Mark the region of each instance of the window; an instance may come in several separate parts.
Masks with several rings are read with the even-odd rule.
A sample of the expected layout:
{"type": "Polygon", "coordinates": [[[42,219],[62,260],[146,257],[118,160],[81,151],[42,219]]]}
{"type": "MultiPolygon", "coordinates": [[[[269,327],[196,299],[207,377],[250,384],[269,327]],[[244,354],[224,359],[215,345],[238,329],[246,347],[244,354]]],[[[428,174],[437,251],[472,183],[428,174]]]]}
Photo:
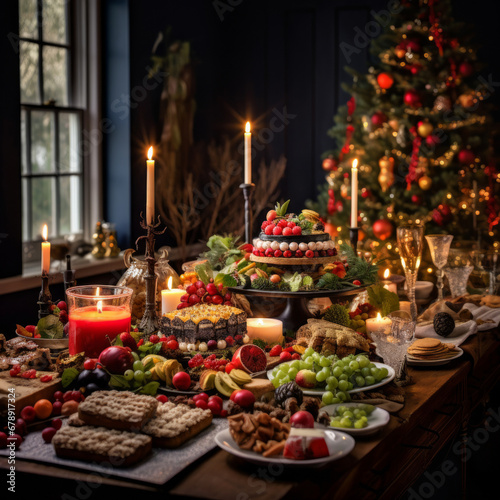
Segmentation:
{"type": "Polygon", "coordinates": [[[80,148],[85,109],[81,79],[77,75],[83,74],[79,35],[85,22],[82,10],[78,10],[78,27],[74,24],[76,4],[69,0],[19,0],[19,28],[21,107],[21,155],[23,241],[26,245],[40,238],[41,226],[47,223],[51,239],[83,235],[84,222],[83,159],[80,148]]]}

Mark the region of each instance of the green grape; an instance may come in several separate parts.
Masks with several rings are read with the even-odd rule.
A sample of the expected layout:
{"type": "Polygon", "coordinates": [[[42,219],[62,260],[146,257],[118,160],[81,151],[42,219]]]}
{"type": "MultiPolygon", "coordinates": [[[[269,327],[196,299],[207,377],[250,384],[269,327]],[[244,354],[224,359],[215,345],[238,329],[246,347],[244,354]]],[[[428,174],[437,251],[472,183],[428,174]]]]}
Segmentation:
{"type": "Polygon", "coordinates": [[[361,368],[361,375],[366,378],[367,376],[371,376],[371,372],[370,368],[366,366],[366,367],[361,368]]]}
{"type": "Polygon", "coordinates": [[[319,363],[321,367],[330,367],[331,365],[331,364],[330,360],[326,357],[322,357],[321,359],[320,357],[319,363]]]}
{"type": "Polygon", "coordinates": [[[334,418],[334,419],[331,420],[330,425],[330,426],[335,427],[341,427],[341,424],[339,419],[334,418]]]}
{"type": "Polygon", "coordinates": [[[353,424],[350,418],[348,417],[342,417],[340,421],[341,426],[345,428],[352,428],[353,426],[353,424]]]}
{"type": "Polygon", "coordinates": [[[381,379],[382,379],[388,376],[388,369],[384,367],[382,367],[381,369],[380,367],[380,371],[381,379]]]}
{"type": "Polygon", "coordinates": [[[368,366],[370,369],[376,368],[376,365],[374,363],[370,362],[368,366]]]}
{"type": "Polygon", "coordinates": [[[145,374],[143,370],[137,369],[134,373],[134,377],[135,381],[139,382],[143,382],[145,377],[145,374]]]}
{"type": "Polygon", "coordinates": [[[290,368],[297,369],[297,371],[300,370],[301,366],[301,362],[299,360],[295,360],[290,363],[290,368]]]}
{"type": "Polygon", "coordinates": [[[279,387],[281,385],[279,380],[278,378],[274,378],[272,381],[272,383],[275,388],[275,389],[279,387]]]}
{"type": "Polygon", "coordinates": [[[360,377],[359,375],[355,377],[355,381],[357,386],[359,387],[363,387],[365,384],[365,380],[361,375],[360,377]]]}
{"type": "Polygon", "coordinates": [[[341,403],[341,400],[336,396],[335,395],[332,401],[332,404],[337,404],[341,403]]]}
{"type": "Polygon", "coordinates": [[[329,390],[336,389],[338,386],[338,380],[336,377],[332,376],[328,377],[327,376],[326,382],[329,388],[329,390]]]}
{"type": "Polygon", "coordinates": [[[287,363],[283,363],[279,365],[281,371],[286,374],[289,370],[290,369],[290,365],[287,363]]]}
{"type": "Polygon", "coordinates": [[[337,391],[336,395],[342,402],[347,401],[347,393],[343,391],[337,391]]]}
{"type": "Polygon", "coordinates": [[[142,362],[143,361],[137,360],[133,362],[133,370],[136,371],[144,371],[144,366],[142,362]]]}
{"type": "Polygon", "coordinates": [[[345,368],[344,366],[344,374],[346,374],[348,376],[352,375],[354,372],[350,366],[346,366],[345,368]]]}
{"type": "Polygon", "coordinates": [[[324,374],[323,370],[322,370],[317,373],[316,374],[316,380],[319,382],[323,382],[325,381],[327,377],[325,373],[324,374]]]}
{"type": "Polygon", "coordinates": [[[290,377],[288,375],[284,377],[285,378],[280,379],[280,383],[281,385],[287,383],[291,381],[290,377]]]}
{"type": "Polygon", "coordinates": [[[133,359],[134,357],[134,361],[139,361],[140,359],[139,354],[137,352],[133,351],[132,350],[132,354],[131,352],[133,359]]]}
{"type": "Polygon", "coordinates": [[[328,405],[332,404],[333,399],[334,397],[332,392],[328,391],[325,391],[322,396],[322,400],[323,404],[328,405]]]}
{"type": "Polygon", "coordinates": [[[373,376],[369,375],[365,377],[365,381],[366,385],[371,385],[375,384],[375,378],[373,376]]]}
{"type": "Polygon", "coordinates": [[[338,384],[338,389],[341,391],[347,391],[348,389],[348,382],[345,380],[340,380],[338,384]]]}
{"type": "Polygon", "coordinates": [[[126,370],[123,375],[124,375],[124,377],[127,381],[131,381],[134,377],[134,371],[130,369],[128,370],[126,370]]]}
{"type": "Polygon", "coordinates": [[[348,377],[349,378],[347,374],[346,373],[342,373],[338,378],[339,381],[342,380],[348,381],[348,377]]]}
{"type": "Polygon", "coordinates": [[[145,378],[146,380],[150,380],[152,376],[152,375],[151,371],[148,370],[144,372],[145,378]]]}
{"type": "Polygon", "coordinates": [[[306,362],[301,360],[300,362],[299,360],[300,365],[299,366],[299,370],[306,369],[307,365],[307,363],[306,362]]]}
{"type": "Polygon", "coordinates": [[[313,348],[311,347],[309,347],[304,351],[303,356],[307,357],[312,355],[315,352],[313,348]]]}
{"type": "Polygon", "coordinates": [[[280,368],[276,367],[272,370],[272,376],[275,377],[277,376],[279,369],[280,368]]]}
{"type": "Polygon", "coordinates": [[[343,370],[342,367],[337,366],[333,368],[332,373],[334,376],[338,378],[339,377],[343,374],[343,370]]]}
{"type": "Polygon", "coordinates": [[[368,358],[366,356],[360,355],[356,357],[356,361],[358,362],[361,369],[368,367],[369,363],[370,363],[368,358]]]}
{"type": "Polygon", "coordinates": [[[376,367],[371,369],[372,375],[376,380],[379,380],[380,370],[380,369],[376,367]]]}
{"type": "Polygon", "coordinates": [[[335,364],[334,366],[342,368],[344,367],[344,362],[342,360],[338,360],[335,364]]]}
{"type": "Polygon", "coordinates": [[[353,383],[349,381],[348,380],[348,385],[347,390],[349,391],[353,389],[354,387],[353,383]]]}
{"type": "Polygon", "coordinates": [[[353,418],[354,416],[353,412],[348,409],[347,410],[343,412],[342,416],[344,417],[353,418]]]}
{"type": "Polygon", "coordinates": [[[363,411],[364,411],[368,414],[370,414],[375,410],[375,406],[370,404],[363,404],[361,407],[363,411]]]}
{"type": "Polygon", "coordinates": [[[361,429],[365,427],[366,427],[367,424],[364,421],[360,420],[356,420],[354,423],[354,428],[357,429],[361,429]]]}
{"type": "Polygon", "coordinates": [[[299,371],[295,368],[291,368],[288,373],[288,377],[292,380],[295,379],[296,376],[298,372],[299,371]]]}
{"type": "Polygon", "coordinates": [[[309,356],[305,358],[304,361],[307,365],[312,365],[314,362],[314,358],[311,356],[309,356]]]}
{"type": "Polygon", "coordinates": [[[360,367],[359,363],[356,361],[354,360],[349,363],[349,367],[354,371],[358,370],[360,367]]]}
{"type": "Polygon", "coordinates": [[[318,352],[314,352],[311,356],[312,357],[314,361],[319,361],[319,360],[321,356],[318,352]]]}

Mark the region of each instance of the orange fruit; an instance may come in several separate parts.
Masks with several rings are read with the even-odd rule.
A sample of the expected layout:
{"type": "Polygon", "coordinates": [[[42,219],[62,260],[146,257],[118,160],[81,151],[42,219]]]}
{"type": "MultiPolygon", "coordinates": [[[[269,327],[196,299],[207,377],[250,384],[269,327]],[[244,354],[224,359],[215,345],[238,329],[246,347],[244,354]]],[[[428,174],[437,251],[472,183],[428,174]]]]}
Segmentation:
{"type": "Polygon", "coordinates": [[[50,417],[50,416],[52,412],[52,404],[49,400],[45,399],[40,399],[35,403],[34,408],[36,416],[40,419],[44,419],[50,417]]]}
{"type": "Polygon", "coordinates": [[[61,415],[65,416],[69,416],[70,415],[77,412],[79,403],[75,401],[71,400],[69,400],[64,403],[61,408],[61,415]]]}

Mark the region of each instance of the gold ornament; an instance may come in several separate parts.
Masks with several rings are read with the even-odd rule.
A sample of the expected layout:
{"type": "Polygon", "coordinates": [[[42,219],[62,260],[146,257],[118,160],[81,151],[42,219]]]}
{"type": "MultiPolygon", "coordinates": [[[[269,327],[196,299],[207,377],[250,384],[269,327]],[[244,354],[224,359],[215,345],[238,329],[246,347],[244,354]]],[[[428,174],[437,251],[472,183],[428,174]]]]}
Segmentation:
{"type": "Polygon", "coordinates": [[[92,237],[93,241],[93,248],[91,253],[93,257],[99,259],[104,258],[106,250],[106,237],[103,230],[102,225],[99,220],[96,224],[94,232],[92,237]]]}
{"type": "Polygon", "coordinates": [[[423,190],[429,190],[432,184],[432,180],[429,176],[425,175],[421,177],[420,177],[418,181],[419,187],[423,190]]]}
{"type": "Polygon", "coordinates": [[[383,156],[379,161],[380,172],[378,178],[378,180],[383,192],[387,191],[388,188],[393,185],[394,181],[394,159],[391,157],[383,156]]]}
{"type": "Polygon", "coordinates": [[[395,54],[397,58],[402,59],[406,54],[406,50],[402,48],[398,48],[395,50],[395,54]]]}
{"type": "Polygon", "coordinates": [[[399,127],[399,123],[398,120],[394,119],[392,119],[388,121],[389,126],[395,131],[397,131],[399,127]]]}
{"type": "Polygon", "coordinates": [[[349,192],[348,187],[346,184],[342,184],[340,189],[340,193],[342,198],[347,199],[349,196],[349,192]]]}
{"type": "Polygon", "coordinates": [[[432,132],[433,130],[433,126],[430,122],[426,121],[421,121],[423,122],[419,122],[417,129],[418,134],[422,137],[425,138],[429,136],[432,132]]]}

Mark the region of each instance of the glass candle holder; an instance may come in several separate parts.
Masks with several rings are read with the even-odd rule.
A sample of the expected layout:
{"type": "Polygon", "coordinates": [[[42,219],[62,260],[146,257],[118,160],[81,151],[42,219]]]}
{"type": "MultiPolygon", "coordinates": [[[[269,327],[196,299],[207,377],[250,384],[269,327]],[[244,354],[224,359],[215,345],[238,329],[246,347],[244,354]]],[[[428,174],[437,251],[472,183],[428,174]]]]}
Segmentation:
{"type": "Polygon", "coordinates": [[[133,290],[127,287],[103,285],[87,285],[74,287],[67,289],[69,328],[69,350],[70,356],[84,351],[86,356],[94,358],[99,356],[104,349],[110,346],[115,337],[122,332],[129,332],[131,325],[131,299],[133,290]]]}

